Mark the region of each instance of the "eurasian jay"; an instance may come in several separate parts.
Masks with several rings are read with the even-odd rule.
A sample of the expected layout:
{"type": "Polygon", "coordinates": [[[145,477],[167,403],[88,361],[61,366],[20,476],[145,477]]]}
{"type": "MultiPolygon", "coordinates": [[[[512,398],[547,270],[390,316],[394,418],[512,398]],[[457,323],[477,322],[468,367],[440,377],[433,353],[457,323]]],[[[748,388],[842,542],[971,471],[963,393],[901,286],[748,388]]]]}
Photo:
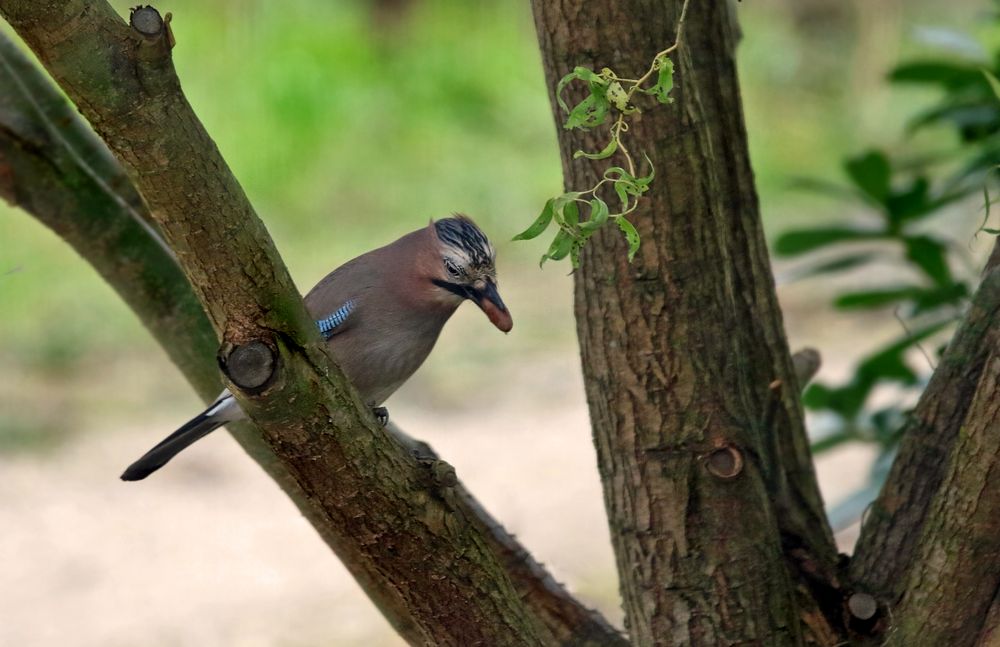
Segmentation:
{"type": "MultiPolygon", "coordinates": [[[[457,214],[410,233],[392,243],[359,256],[329,273],[305,296],[305,304],[343,372],[384,424],[387,420],[387,412],[380,405],[408,379],[426,359],[446,322],[466,298],[475,302],[497,328],[506,333],[512,329],[512,318],[496,288],[495,250],[483,232],[466,216],[457,214]]],[[[126,469],[121,478],[127,481],[141,480],[167,463],[177,453],[217,428],[246,416],[227,389],[204,411],[179,428],[126,469]]]]}

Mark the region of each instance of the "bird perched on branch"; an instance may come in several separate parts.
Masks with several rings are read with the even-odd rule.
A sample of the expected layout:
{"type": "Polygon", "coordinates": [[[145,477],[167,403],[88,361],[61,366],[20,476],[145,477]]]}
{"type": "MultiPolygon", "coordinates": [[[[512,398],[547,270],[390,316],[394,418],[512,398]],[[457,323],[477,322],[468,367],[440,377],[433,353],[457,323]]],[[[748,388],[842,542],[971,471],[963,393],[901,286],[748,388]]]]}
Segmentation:
{"type": "MultiPolygon", "coordinates": [[[[384,424],[388,416],[381,404],[407,380],[425,360],[434,345],[443,326],[463,301],[470,300],[477,304],[497,328],[506,333],[512,329],[512,318],[497,290],[494,248],[486,236],[467,216],[455,214],[410,233],[388,245],[359,256],[326,275],[305,297],[305,304],[344,373],[384,424]]],[[[207,409],[171,434],[125,470],[121,477],[125,481],[140,480],[153,473],[183,449],[222,425],[246,418],[235,399],[227,390],[207,409]]]]}

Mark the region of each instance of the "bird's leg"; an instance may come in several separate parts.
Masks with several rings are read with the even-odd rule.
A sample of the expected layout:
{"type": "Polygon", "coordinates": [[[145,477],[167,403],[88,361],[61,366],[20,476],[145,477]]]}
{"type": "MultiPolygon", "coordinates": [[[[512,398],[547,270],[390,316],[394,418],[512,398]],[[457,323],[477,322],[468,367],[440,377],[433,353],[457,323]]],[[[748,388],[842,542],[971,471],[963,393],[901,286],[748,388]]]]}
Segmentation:
{"type": "Polygon", "coordinates": [[[380,407],[372,407],[372,411],[376,419],[382,427],[386,427],[388,423],[389,419],[389,414],[387,408],[379,406],[380,407]]]}

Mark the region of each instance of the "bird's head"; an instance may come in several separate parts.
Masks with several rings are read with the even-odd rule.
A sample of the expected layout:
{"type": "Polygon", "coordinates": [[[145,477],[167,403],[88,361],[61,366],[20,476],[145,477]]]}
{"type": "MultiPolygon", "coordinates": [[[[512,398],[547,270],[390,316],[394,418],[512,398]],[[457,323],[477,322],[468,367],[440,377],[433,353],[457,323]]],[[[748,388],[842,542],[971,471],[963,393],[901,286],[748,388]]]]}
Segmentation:
{"type": "Polygon", "coordinates": [[[466,216],[457,214],[451,217],[432,222],[431,226],[437,239],[440,261],[431,279],[443,299],[469,299],[475,302],[497,328],[506,333],[510,331],[513,324],[511,316],[497,290],[495,263],[495,251],[487,236],[466,216]]]}

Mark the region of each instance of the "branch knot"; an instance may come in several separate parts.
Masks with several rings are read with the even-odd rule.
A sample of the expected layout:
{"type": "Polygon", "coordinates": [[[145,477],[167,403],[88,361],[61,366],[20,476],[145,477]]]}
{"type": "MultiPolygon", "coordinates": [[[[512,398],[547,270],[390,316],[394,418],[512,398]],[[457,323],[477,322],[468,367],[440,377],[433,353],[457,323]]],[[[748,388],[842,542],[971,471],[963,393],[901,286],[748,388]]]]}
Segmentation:
{"type": "Polygon", "coordinates": [[[277,357],[274,350],[269,345],[262,341],[257,340],[231,347],[227,344],[219,353],[219,359],[220,367],[233,383],[241,389],[253,393],[258,392],[269,383],[274,374],[277,363],[277,357]]]}

